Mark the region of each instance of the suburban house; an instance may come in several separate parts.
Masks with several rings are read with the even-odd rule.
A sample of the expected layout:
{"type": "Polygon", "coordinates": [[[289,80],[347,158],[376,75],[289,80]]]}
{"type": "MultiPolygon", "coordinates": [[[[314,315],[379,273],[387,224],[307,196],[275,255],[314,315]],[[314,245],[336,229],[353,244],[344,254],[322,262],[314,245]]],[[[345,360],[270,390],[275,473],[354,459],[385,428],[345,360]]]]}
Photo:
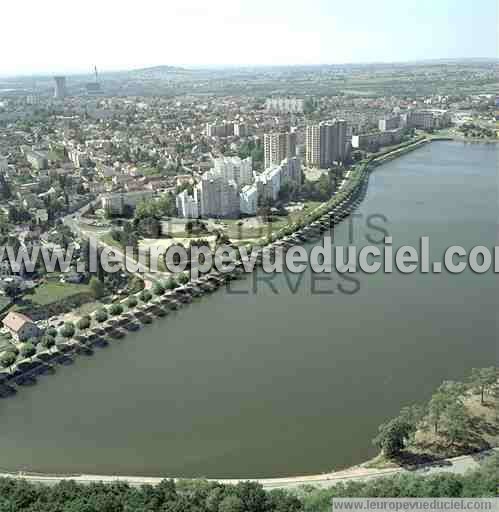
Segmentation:
{"type": "Polygon", "coordinates": [[[40,332],[38,327],[28,316],[15,312],[9,312],[3,321],[3,325],[17,342],[21,342],[31,338],[39,336],[40,332]]]}

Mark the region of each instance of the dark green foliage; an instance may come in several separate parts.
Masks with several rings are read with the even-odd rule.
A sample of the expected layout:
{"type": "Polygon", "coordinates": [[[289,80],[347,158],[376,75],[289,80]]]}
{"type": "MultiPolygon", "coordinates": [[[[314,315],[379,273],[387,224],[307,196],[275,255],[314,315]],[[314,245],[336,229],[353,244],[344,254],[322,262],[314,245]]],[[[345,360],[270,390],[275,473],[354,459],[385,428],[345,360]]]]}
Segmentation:
{"type": "Polygon", "coordinates": [[[330,489],[304,488],[295,491],[275,490],[267,492],[258,483],[242,482],[233,486],[204,481],[181,481],[176,484],[171,480],[166,480],[157,486],[146,486],[134,488],[122,483],[108,485],[100,484],[81,485],[68,481],[52,486],[33,485],[22,480],[0,479],[0,511],[33,512],[237,512],[323,512],[331,510],[331,498],[339,497],[494,497],[497,491],[497,473],[499,469],[499,456],[495,455],[487,460],[477,471],[463,475],[447,473],[425,476],[411,474],[362,482],[341,483],[330,489]]]}

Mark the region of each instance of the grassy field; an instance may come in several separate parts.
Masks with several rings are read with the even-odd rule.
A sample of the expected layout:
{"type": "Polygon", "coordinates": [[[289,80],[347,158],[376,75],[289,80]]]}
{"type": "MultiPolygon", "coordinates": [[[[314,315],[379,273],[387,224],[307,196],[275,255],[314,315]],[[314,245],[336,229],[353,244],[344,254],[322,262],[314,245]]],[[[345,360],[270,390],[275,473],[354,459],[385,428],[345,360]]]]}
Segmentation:
{"type": "Polygon", "coordinates": [[[287,216],[275,216],[271,222],[263,222],[259,220],[258,222],[253,218],[242,221],[240,220],[224,220],[221,225],[229,238],[234,241],[239,243],[263,239],[272,234],[282,229],[288,225],[301,220],[306,214],[311,212],[321,205],[321,202],[313,201],[306,201],[303,209],[292,212],[287,216]]]}
{"type": "Polygon", "coordinates": [[[65,283],[55,282],[47,282],[39,286],[34,290],[34,294],[28,296],[32,304],[36,306],[42,306],[65,300],[73,296],[83,293],[88,293],[90,290],[88,285],[82,284],[65,283]]]}

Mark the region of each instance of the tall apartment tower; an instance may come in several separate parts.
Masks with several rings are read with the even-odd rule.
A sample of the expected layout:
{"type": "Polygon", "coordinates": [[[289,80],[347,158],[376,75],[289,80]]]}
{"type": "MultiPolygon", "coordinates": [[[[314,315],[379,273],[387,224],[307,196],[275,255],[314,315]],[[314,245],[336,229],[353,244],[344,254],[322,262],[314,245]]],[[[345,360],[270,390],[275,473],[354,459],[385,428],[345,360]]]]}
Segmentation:
{"type": "Polygon", "coordinates": [[[54,97],[58,99],[62,99],[66,97],[67,93],[66,84],[66,77],[62,76],[55,76],[54,78],[55,84],[54,93],[54,97]]]}
{"type": "Polygon", "coordinates": [[[264,167],[266,169],[274,165],[279,165],[284,159],[296,156],[296,132],[272,132],[264,135],[264,167]]]}
{"type": "Polygon", "coordinates": [[[322,122],[317,125],[308,125],[306,131],[306,160],[308,165],[325,169],[331,167],[337,162],[341,162],[345,160],[348,155],[347,136],[347,124],[345,120],[336,120],[322,122]]]}

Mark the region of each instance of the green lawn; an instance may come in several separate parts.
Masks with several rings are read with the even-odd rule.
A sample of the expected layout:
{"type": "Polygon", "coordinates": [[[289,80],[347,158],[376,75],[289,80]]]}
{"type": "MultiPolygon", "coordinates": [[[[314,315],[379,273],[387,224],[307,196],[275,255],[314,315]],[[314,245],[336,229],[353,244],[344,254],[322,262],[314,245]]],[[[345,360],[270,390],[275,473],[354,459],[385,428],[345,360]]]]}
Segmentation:
{"type": "Polygon", "coordinates": [[[62,283],[58,282],[47,282],[39,286],[34,290],[34,294],[27,296],[34,306],[43,306],[67,299],[81,293],[87,293],[91,290],[88,285],[84,284],[62,283]]]}

